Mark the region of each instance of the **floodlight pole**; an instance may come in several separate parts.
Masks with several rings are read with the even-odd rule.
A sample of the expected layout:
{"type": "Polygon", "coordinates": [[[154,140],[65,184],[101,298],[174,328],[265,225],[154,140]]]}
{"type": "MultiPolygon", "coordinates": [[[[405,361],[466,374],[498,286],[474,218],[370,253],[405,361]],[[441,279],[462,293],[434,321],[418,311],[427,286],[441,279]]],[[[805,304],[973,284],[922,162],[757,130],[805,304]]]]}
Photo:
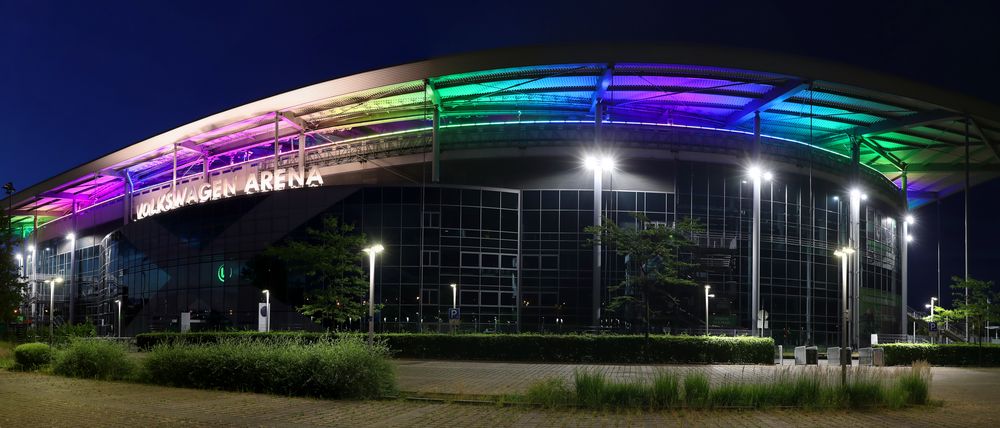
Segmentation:
{"type": "Polygon", "coordinates": [[[709,334],[709,298],[715,298],[714,294],[710,294],[710,290],[711,286],[709,285],[705,285],[705,335],[708,336],[709,334]]]}
{"type": "Polygon", "coordinates": [[[901,174],[901,191],[904,210],[904,215],[902,225],[902,235],[899,241],[901,244],[901,281],[902,301],[901,308],[902,322],[901,327],[905,330],[906,313],[908,294],[908,258],[909,222],[910,218],[908,202],[908,182],[905,164],[901,174]]]}
{"type": "MultiPolygon", "coordinates": [[[[969,214],[970,160],[969,117],[965,119],[965,169],[964,192],[964,277],[965,281],[969,281],[969,214]]],[[[967,315],[965,318],[965,341],[969,343],[969,319],[967,315]]],[[[969,291],[967,286],[965,289],[965,304],[968,305],[968,301],[969,291]]]]}
{"type": "MultiPolygon", "coordinates": [[[[597,239],[593,247],[592,278],[592,324],[594,329],[600,329],[601,325],[601,257],[602,248],[601,240],[597,239]]],[[[603,204],[602,199],[603,182],[603,165],[599,159],[593,167],[593,202],[594,206],[593,217],[593,223],[599,234],[602,223],[602,212],[603,204]]],[[[601,141],[601,132],[604,110],[604,103],[598,102],[595,107],[595,151],[594,156],[599,156],[601,141]]]]}
{"type": "Polygon", "coordinates": [[[759,112],[755,112],[754,119],[754,131],[753,152],[755,167],[759,170],[751,177],[753,186],[752,207],[751,266],[751,328],[753,336],[763,336],[763,324],[758,318],[758,312],[760,308],[760,227],[761,194],[760,151],[760,117],[759,112]],[[761,328],[757,330],[760,323],[761,328]]]}

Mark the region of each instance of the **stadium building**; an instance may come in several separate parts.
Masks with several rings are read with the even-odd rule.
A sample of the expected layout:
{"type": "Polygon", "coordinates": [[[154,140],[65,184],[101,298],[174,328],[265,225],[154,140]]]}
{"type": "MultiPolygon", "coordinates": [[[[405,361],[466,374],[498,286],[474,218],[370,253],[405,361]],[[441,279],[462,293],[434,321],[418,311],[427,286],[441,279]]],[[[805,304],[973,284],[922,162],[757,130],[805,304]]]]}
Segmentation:
{"type": "MultiPolygon", "coordinates": [[[[636,330],[635,321],[607,310],[612,285],[625,281],[638,262],[589,244],[584,228],[603,216],[627,226],[636,211],[665,226],[690,217],[704,225],[688,255],[699,266],[695,281],[712,287],[707,316],[713,332],[765,334],[784,344],[837,344],[845,283],[853,344],[867,344],[871,333],[901,335],[907,328],[907,246],[910,208],[996,176],[999,169],[1000,111],[993,105],[935,88],[841,65],[766,53],[701,47],[624,45],[512,49],[443,58],[367,72],[323,82],[228,110],[130,145],[20,191],[4,200],[24,241],[20,259],[30,284],[27,317],[35,324],[93,321],[101,334],[133,334],[150,331],[224,328],[257,329],[265,294],[243,275],[247,262],[270,245],[298,235],[327,215],[334,215],[385,247],[375,265],[376,326],[383,331],[436,331],[446,327],[454,284],[463,329],[490,331],[636,330]]],[[[699,286],[676,290],[675,310],[653,323],[656,331],[701,333],[705,322],[705,290],[699,286]]],[[[316,325],[295,311],[308,290],[277,282],[270,285],[271,329],[309,329],[316,325]]],[[[343,327],[364,328],[359,319],[343,327]]]]}

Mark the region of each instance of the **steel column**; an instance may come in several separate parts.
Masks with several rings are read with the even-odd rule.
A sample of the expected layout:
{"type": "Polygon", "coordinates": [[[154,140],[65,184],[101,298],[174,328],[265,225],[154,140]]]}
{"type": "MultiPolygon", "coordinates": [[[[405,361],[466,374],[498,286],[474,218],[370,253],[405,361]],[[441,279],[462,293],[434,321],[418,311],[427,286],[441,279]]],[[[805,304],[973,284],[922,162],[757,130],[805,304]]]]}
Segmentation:
{"type": "Polygon", "coordinates": [[[849,256],[850,284],[851,302],[849,310],[850,311],[852,347],[860,349],[860,330],[859,326],[860,316],[860,296],[861,270],[860,261],[862,256],[860,242],[860,211],[862,196],[859,170],[860,152],[860,140],[854,140],[852,144],[852,160],[853,182],[856,187],[851,193],[850,200],[850,211],[849,244],[853,252],[849,256]]]}
{"type": "MultiPolygon", "coordinates": [[[[760,221],[761,199],[761,173],[759,172],[752,177],[753,194],[752,198],[752,226],[751,249],[751,328],[754,336],[762,336],[763,324],[758,330],[758,325],[761,321],[757,319],[760,308],[760,221]]],[[[752,150],[756,169],[763,168],[760,164],[760,119],[759,112],[756,112],[754,118],[754,138],[752,150]]]]}
{"type": "MultiPolygon", "coordinates": [[[[964,208],[964,280],[969,281],[969,213],[970,169],[970,150],[969,127],[969,118],[965,119],[965,153],[964,208]]],[[[965,341],[969,342],[969,320],[967,315],[965,322],[965,341]]],[[[968,304],[969,289],[965,287],[965,304],[968,304]]]]}
{"type": "Polygon", "coordinates": [[[432,123],[432,182],[436,183],[440,182],[440,114],[439,109],[435,107],[433,110],[432,123]]]}
{"type": "Polygon", "coordinates": [[[298,145],[297,149],[298,153],[298,167],[300,176],[302,180],[303,186],[305,182],[305,153],[306,137],[304,132],[300,131],[298,141],[298,145]]]}
{"type": "Polygon", "coordinates": [[[901,260],[901,292],[902,296],[901,311],[901,329],[905,331],[905,327],[907,315],[908,289],[908,247],[909,225],[907,219],[909,218],[908,197],[908,182],[906,169],[903,169],[901,176],[901,190],[904,209],[904,215],[902,221],[902,235],[900,240],[901,260]]]}
{"type": "MultiPolygon", "coordinates": [[[[592,322],[595,329],[601,327],[601,296],[602,246],[599,241],[593,246],[592,253],[592,322]]],[[[603,176],[603,165],[598,164],[594,169],[593,186],[593,201],[594,205],[593,216],[593,223],[598,228],[602,227],[603,213],[603,200],[602,196],[603,186],[602,180],[603,176]]],[[[601,131],[604,112],[604,102],[598,102],[595,111],[595,127],[594,156],[600,156],[601,138],[601,131]]]]}

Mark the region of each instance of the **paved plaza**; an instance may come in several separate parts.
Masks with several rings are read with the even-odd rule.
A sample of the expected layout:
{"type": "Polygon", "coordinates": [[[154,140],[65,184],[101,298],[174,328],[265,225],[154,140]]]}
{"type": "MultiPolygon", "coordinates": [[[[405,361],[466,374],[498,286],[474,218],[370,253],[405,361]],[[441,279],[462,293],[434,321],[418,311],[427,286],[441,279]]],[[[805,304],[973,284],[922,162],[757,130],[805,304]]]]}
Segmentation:
{"type": "MultiPolygon", "coordinates": [[[[599,412],[580,410],[552,410],[420,400],[334,401],[255,394],[183,389],[124,383],[71,379],[40,374],[0,371],[0,427],[41,426],[315,426],[446,427],[487,426],[512,427],[549,426],[653,426],[684,425],[728,427],[790,426],[991,426],[1000,419],[1000,408],[994,405],[1000,398],[1000,369],[933,368],[932,399],[944,401],[942,405],[895,411],[796,411],[792,410],[736,411],[599,412]]],[[[554,376],[571,376],[575,368],[601,369],[614,377],[625,378],[655,371],[658,367],[640,366],[534,364],[397,360],[400,388],[408,395],[432,395],[436,393],[493,394],[518,392],[536,379],[554,376]]],[[[678,370],[707,370],[714,376],[764,376],[782,368],[766,366],[712,366],[669,366],[678,370]]]]}

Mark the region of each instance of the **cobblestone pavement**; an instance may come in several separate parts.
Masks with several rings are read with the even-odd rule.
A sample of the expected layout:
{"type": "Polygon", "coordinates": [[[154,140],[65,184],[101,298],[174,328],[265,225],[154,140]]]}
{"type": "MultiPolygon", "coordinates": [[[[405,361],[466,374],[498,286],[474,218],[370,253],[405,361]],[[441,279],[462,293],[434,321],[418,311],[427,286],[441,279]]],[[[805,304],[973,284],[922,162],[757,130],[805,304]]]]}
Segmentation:
{"type": "MultiPolygon", "coordinates": [[[[681,411],[620,413],[584,411],[559,411],[530,408],[398,400],[358,402],[354,401],[332,401],[254,394],[195,390],[123,383],[72,379],[46,375],[0,371],[0,427],[47,426],[378,426],[460,427],[473,426],[521,427],[540,426],[647,426],[682,425],[734,427],[787,426],[827,426],[845,424],[860,426],[990,426],[1000,419],[1000,409],[993,405],[1000,397],[1000,369],[972,369],[934,368],[933,399],[944,400],[944,405],[897,411],[850,412],[842,411],[809,412],[786,410],[750,411],[681,411]]],[[[473,391],[490,384],[495,392],[514,391],[531,382],[519,376],[544,377],[556,373],[572,373],[573,365],[514,364],[430,361],[398,361],[401,388],[430,391],[429,373],[444,377],[473,391]]],[[[621,376],[644,372],[648,368],[636,366],[600,366],[613,369],[621,376]]],[[[692,366],[686,369],[734,371],[738,366],[692,366]]],[[[757,367],[757,375],[763,375],[763,368],[757,367]]]]}

